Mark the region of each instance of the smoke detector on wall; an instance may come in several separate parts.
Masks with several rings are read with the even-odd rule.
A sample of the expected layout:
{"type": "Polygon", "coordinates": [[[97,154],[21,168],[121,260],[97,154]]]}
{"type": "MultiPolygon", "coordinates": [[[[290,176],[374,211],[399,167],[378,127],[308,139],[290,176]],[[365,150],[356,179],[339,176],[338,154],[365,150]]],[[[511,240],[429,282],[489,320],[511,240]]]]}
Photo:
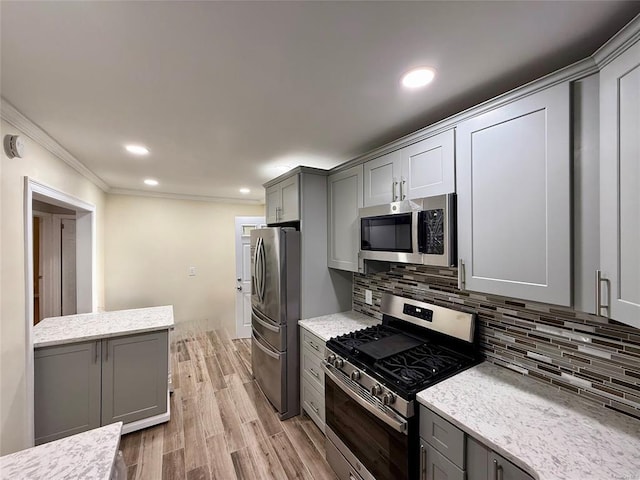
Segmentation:
{"type": "Polygon", "coordinates": [[[22,158],[24,151],[25,146],[24,142],[20,136],[16,135],[11,135],[9,134],[4,136],[4,148],[6,155],[10,158],[19,157],[17,158],[22,158]]]}

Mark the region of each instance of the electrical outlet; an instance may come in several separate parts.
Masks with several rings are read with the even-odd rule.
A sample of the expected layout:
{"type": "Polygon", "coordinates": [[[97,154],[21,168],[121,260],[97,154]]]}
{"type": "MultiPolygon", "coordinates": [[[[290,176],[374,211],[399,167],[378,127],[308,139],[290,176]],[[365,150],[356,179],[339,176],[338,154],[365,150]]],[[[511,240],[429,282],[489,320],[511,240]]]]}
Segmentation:
{"type": "Polygon", "coordinates": [[[194,266],[190,266],[188,270],[188,275],[191,276],[196,276],[196,267],[194,266]]]}
{"type": "Polygon", "coordinates": [[[369,305],[372,305],[373,301],[372,300],[372,291],[370,290],[365,290],[365,303],[369,305]]]}

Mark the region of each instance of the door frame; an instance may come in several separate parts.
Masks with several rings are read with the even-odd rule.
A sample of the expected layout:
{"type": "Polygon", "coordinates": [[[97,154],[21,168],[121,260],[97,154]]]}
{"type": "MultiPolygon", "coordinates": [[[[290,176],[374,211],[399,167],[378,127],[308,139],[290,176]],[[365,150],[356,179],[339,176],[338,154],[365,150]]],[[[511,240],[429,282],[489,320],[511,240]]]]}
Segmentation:
{"type": "MultiPolygon", "coordinates": [[[[266,226],[266,220],[264,216],[235,216],[235,267],[236,289],[237,287],[237,277],[241,277],[242,259],[241,257],[242,253],[242,238],[243,226],[250,225],[255,225],[261,228],[266,226]]],[[[243,336],[239,336],[239,327],[238,318],[239,312],[242,307],[242,297],[236,290],[235,328],[235,338],[246,338],[243,336]]]]}
{"type": "Polygon", "coordinates": [[[97,309],[96,273],[96,231],[95,218],[96,206],[72,196],[25,176],[24,181],[24,222],[25,283],[26,367],[27,409],[27,441],[29,446],[33,446],[35,441],[34,408],[34,360],[33,337],[33,293],[34,289],[33,278],[33,199],[43,200],[48,203],[76,211],[76,230],[77,240],[76,253],[77,267],[76,271],[77,279],[77,304],[78,312],[93,312],[97,309]]]}

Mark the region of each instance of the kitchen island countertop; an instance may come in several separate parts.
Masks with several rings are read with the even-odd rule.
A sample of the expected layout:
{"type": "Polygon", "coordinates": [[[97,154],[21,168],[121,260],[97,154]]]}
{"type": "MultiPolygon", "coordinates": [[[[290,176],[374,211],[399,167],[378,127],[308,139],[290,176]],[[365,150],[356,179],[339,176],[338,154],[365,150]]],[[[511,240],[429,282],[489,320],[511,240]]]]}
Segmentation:
{"type": "Polygon", "coordinates": [[[101,480],[109,480],[119,446],[122,422],[119,422],[91,430],[1,457],[0,458],[0,477],[15,480],[59,480],[66,479],[101,480]]]}
{"type": "Polygon", "coordinates": [[[299,324],[317,336],[326,341],[333,337],[341,335],[372,326],[380,324],[380,320],[355,311],[347,311],[306,319],[300,320],[299,324]]]}
{"type": "Polygon", "coordinates": [[[418,401],[539,480],[640,480],[640,421],[589,402],[576,396],[491,363],[485,362],[426,389],[418,394],[418,401]]]}
{"type": "Polygon", "coordinates": [[[35,348],[72,343],[167,329],[174,327],[173,305],[163,306],[95,313],[89,313],[47,318],[38,323],[33,330],[33,342],[35,348]]]}

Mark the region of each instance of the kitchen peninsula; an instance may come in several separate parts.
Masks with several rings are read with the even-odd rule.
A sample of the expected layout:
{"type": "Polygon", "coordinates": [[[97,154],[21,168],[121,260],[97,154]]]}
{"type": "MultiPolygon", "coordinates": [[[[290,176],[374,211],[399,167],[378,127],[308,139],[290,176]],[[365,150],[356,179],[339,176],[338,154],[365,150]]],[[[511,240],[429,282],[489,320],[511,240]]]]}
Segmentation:
{"type": "Polygon", "coordinates": [[[116,422],[124,422],[122,432],[126,433],[168,421],[170,417],[168,397],[171,372],[169,358],[169,331],[174,327],[173,306],[155,307],[47,318],[34,327],[34,363],[35,431],[36,445],[116,422]]]}

